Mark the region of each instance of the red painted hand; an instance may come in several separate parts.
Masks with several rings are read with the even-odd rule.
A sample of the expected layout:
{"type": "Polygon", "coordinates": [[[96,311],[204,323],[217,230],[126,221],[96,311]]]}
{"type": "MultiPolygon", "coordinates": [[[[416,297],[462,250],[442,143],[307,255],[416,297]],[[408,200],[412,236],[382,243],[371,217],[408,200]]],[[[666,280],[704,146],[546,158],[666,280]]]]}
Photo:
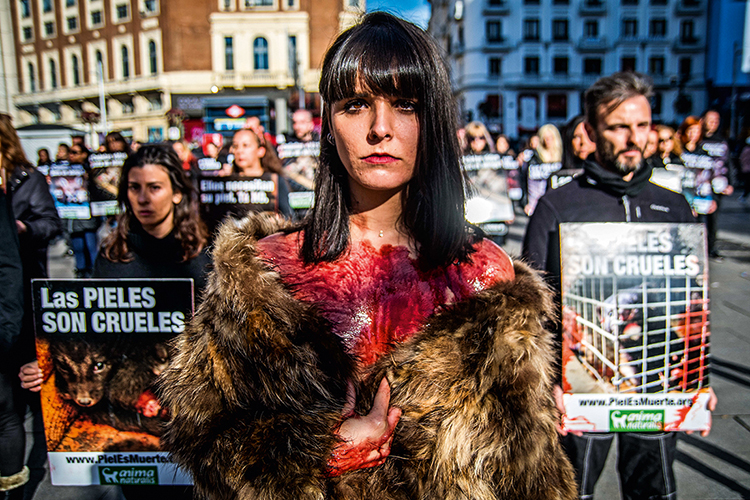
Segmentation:
{"type": "Polygon", "coordinates": [[[355,399],[354,387],[350,385],[343,414],[346,418],[336,432],[342,441],[334,450],[331,458],[328,463],[329,468],[328,477],[335,477],[348,471],[377,466],[383,464],[389,455],[395,428],[401,415],[401,409],[394,407],[389,407],[390,397],[390,388],[385,377],[381,382],[370,413],[364,416],[353,414],[355,399]]]}

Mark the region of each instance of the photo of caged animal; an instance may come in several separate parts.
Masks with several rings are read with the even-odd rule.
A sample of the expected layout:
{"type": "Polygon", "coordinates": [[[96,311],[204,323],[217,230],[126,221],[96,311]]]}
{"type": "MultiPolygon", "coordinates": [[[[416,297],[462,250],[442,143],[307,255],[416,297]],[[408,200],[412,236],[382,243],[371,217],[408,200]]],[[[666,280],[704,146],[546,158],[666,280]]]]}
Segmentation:
{"type": "Polygon", "coordinates": [[[138,339],[137,343],[120,338],[96,340],[91,339],[54,337],[49,339],[49,352],[57,394],[77,412],[78,418],[87,420],[92,423],[110,426],[120,431],[143,432],[156,436],[161,435],[166,414],[152,390],[157,377],[166,367],[169,361],[169,353],[167,344],[154,339],[138,339]]]}

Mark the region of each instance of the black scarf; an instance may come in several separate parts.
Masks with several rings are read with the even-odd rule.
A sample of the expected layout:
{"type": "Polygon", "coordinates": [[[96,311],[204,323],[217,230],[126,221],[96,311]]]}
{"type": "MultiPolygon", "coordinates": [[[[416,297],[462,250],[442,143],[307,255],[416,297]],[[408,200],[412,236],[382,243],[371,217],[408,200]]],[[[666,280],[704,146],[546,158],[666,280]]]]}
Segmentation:
{"type": "Polygon", "coordinates": [[[586,160],[583,165],[584,170],[589,182],[598,186],[604,191],[617,197],[621,197],[625,195],[632,197],[637,196],[647,185],[651,176],[652,168],[646,161],[643,161],[640,168],[636,171],[630,181],[623,180],[622,176],[605,169],[596,162],[586,160]]]}

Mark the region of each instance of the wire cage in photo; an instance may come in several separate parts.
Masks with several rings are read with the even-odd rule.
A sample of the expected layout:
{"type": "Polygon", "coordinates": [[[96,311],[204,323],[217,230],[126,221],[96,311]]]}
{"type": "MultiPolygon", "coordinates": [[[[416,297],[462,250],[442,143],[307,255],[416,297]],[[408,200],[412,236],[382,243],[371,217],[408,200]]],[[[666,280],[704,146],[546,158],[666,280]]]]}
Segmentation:
{"type": "Polygon", "coordinates": [[[564,328],[564,343],[583,370],[603,392],[620,393],[655,393],[692,391],[708,385],[710,327],[709,318],[708,285],[688,276],[634,276],[598,275],[578,277],[563,296],[564,328]]]}

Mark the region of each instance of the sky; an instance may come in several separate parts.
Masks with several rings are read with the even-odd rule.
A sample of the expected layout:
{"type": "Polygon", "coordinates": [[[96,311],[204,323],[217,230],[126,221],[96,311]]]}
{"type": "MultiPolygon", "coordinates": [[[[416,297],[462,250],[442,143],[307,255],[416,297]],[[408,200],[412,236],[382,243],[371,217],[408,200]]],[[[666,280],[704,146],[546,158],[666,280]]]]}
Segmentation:
{"type": "Polygon", "coordinates": [[[366,0],[367,7],[367,11],[384,10],[392,13],[410,21],[426,29],[429,20],[431,9],[427,0],[366,0]]]}

